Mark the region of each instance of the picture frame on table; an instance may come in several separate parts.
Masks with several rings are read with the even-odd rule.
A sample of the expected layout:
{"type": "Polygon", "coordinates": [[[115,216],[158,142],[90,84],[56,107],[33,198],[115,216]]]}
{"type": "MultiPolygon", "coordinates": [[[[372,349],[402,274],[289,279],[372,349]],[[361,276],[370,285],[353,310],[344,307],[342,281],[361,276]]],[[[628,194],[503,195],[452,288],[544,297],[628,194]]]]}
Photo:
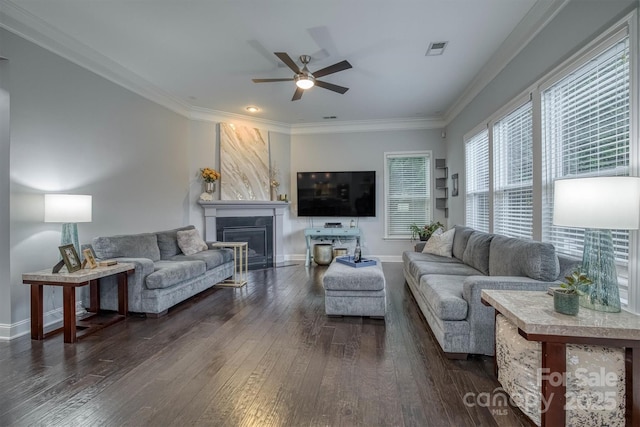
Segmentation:
{"type": "Polygon", "coordinates": [[[94,269],[98,267],[98,264],[94,256],[94,254],[91,248],[87,248],[82,251],[84,258],[83,266],[85,265],[84,264],[88,265],[90,269],[94,269]]]}
{"type": "Polygon", "coordinates": [[[82,268],[82,264],[79,257],[77,252],[73,244],[59,246],[59,250],[63,259],[65,265],[69,273],[77,271],[82,268]]]}

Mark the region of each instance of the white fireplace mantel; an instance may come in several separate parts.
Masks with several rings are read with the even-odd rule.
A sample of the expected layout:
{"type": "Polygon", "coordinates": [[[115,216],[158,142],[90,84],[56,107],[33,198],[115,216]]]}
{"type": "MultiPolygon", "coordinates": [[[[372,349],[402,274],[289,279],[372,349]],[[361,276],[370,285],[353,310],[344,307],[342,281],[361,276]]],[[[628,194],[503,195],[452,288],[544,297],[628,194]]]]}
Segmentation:
{"type": "Polygon", "coordinates": [[[285,210],[289,208],[289,203],[282,201],[264,201],[242,200],[229,201],[227,200],[219,200],[215,201],[198,201],[204,210],[205,224],[205,241],[217,241],[216,230],[216,217],[223,217],[262,216],[269,216],[273,218],[273,223],[274,265],[282,265],[284,262],[284,252],[283,235],[284,221],[283,217],[285,210]]]}

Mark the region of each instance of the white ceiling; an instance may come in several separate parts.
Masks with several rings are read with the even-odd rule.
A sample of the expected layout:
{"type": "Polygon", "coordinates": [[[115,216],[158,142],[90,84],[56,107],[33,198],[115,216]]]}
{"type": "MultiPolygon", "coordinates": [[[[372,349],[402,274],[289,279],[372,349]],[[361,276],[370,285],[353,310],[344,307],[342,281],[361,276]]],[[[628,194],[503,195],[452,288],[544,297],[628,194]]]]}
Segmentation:
{"type": "Polygon", "coordinates": [[[24,36],[146,96],[187,114],[226,113],[249,116],[244,107],[254,104],[262,110],[252,117],[289,126],[328,122],[322,117],[337,116],[332,122],[413,120],[442,121],[449,117],[502,68],[560,7],[557,0],[250,0],[0,0],[0,25],[24,36]],[[293,82],[253,83],[251,78],[289,78],[294,73],[279,64],[274,51],[286,51],[295,61],[302,53],[314,57],[309,67],[312,72],[345,59],[353,65],[352,69],[326,76],[322,80],[351,88],[343,95],[316,87],[306,92],[300,101],[291,102],[295,87],[293,82]],[[443,56],[425,56],[429,42],[449,42],[443,56]]]}

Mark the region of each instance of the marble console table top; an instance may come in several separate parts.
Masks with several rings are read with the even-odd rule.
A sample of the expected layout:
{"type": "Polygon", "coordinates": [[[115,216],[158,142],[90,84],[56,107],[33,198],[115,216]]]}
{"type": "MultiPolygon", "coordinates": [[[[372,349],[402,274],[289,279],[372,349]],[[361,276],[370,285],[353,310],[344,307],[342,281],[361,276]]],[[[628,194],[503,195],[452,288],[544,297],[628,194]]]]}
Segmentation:
{"type": "Polygon", "coordinates": [[[51,273],[51,268],[46,269],[30,273],[23,273],[22,280],[27,283],[34,282],[46,282],[69,283],[77,284],[119,273],[135,269],[135,265],[131,263],[119,263],[112,266],[100,266],[93,269],[82,269],[72,273],[65,272],[51,273]]]}
{"type": "Polygon", "coordinates": [[[533,291],[482,290],[482,299],[496,309],[526,334],[531,334],[613,339],[640,340],[640,316],[631,313],[623,310],[619,313],[608,313],[596,311],[581,307],[577,316],[569,316],[555,312],[553,305],[553,297],[545,292],[533,291]]]}

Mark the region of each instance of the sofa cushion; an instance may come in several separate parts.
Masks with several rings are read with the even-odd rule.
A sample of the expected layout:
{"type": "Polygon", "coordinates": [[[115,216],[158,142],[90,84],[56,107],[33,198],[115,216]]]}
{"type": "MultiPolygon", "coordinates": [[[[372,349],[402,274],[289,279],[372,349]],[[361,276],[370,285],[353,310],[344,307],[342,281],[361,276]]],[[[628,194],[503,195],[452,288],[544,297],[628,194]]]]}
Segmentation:
{"type": "Polygon", "coordinates": [[[495,276],[519,276],[528,277],[536,280],[551,281],[556,280],[560,271],[559,262],[553,245],[549,243],[545,243],[496,235],[491,243],[489,262],[489,267],[490,275],[495,276]]]}
{"type": "Polygon", "coordinates": [[[462,259],[464,263],[478,270],[485,275],[489,275],[489,254],[491,241],[494,235],[478,231],[474,231],[469,238],[462,259]]]}
{"type": "Polygon", "coordinates": [[[432,254],[428,254],[419,252],[409,251],[404,251],[403,254],[403,262],[407,263],[415,261],[431,261],[445,263],[461,263],[461,261],[457,259],[453,258],[444,257],[432,254]]]}
{"type": "Polygon", "coordinates": [[[95,251],[99,258],[105,259],[121,257],[140,258],[147,258],[156,261],[160,261],[160,253],[157,242],[157,237],[155,233],[142,233],[144,234],[120,235],[105,237],[97,237],[93,239],[93,246],[95,251]]]}
{"type": "Polygon", "coordinates": [[[187,226],[178,228],[159,232],[156,233],[158,245],[160,253],[160,258],[163,260],[167,260],[174,256],[182,253],[182,252],[178,245],[177,238],[177,232],[185,230],[192,230],[196,228],[192,225],[187,226]]]}
{"type": "Polygon", "coordinates": [[[472,267],[460,262],[450,263],[445,263],[438,261],[415,261],[410,264],[409,269],[410,274],[418,281],[423,275],[434,274],[448,275],[469,276],[482,275],[482,273],[472,267]]]}
{"type": "Polygon", "coordinates": [[[177,239],[178,245],[183,253],[186,255],[192,255],[199,252],[207,250],[208,246],[200,236],[198,231],[195,228],[190,230],[183,230],[177,232],[177,239]]]}
{"type": "Polygon", "coordinates": [[[469,227],[459,225],[455,225],[454,228],[456,230],[455,232],[452,249],[452,254],[456,259],[462,260],[465,248],[471,235],[475,230],[469,227]]]}
{"type": "Polygon", "coordinates": [[[145,282],[148,289],[161,289],[170,287],[182,282],[199,276],[205,273],[206,269],[206,264],[202,261],[192,261],[188,260],[182,261],[163,261],[154,262],[154,272],[150,274],[145,278],[145,282]]]}
{"type": "Polygon", "coordinates": [[[179,254],[172,257],[171,260],[174,261],[197,260],[205,262],[207,271],[233,260],[233,249],[211,249],[209,250],[203,251],[190,255],[179,254]]]}
{"type": "MultiPolygon", "coordinates": [[[[455,230],[455,227],[445,232],[434,233],[428,240],[425,245],[422,251],[424,253],[437,255],[445,257],[451,258],[452,254],[452,248],[455,230]]],[[[438,230],[442,230],[440,227],[438,230]]]]}
{"type": "Polygon", "coordinates": [[[322,280],[324,289],[332,291],[381,291],[385,289],[385,279],[382,267],[379,260],[370,257],[367,259],[373,259],[377,261],[377,264],[368,267],[356,268],[334,261],[330,265],[324,275],[322,280]]]}
{"type": "Polygon", "coordinates": [[[454,321],[467,319],[468,305],[462,296],[463,282],[466,276],[429,274],[423,276],[420,280],[420,289],[429,305],[435,314],[442,320],[454,321]]]}

